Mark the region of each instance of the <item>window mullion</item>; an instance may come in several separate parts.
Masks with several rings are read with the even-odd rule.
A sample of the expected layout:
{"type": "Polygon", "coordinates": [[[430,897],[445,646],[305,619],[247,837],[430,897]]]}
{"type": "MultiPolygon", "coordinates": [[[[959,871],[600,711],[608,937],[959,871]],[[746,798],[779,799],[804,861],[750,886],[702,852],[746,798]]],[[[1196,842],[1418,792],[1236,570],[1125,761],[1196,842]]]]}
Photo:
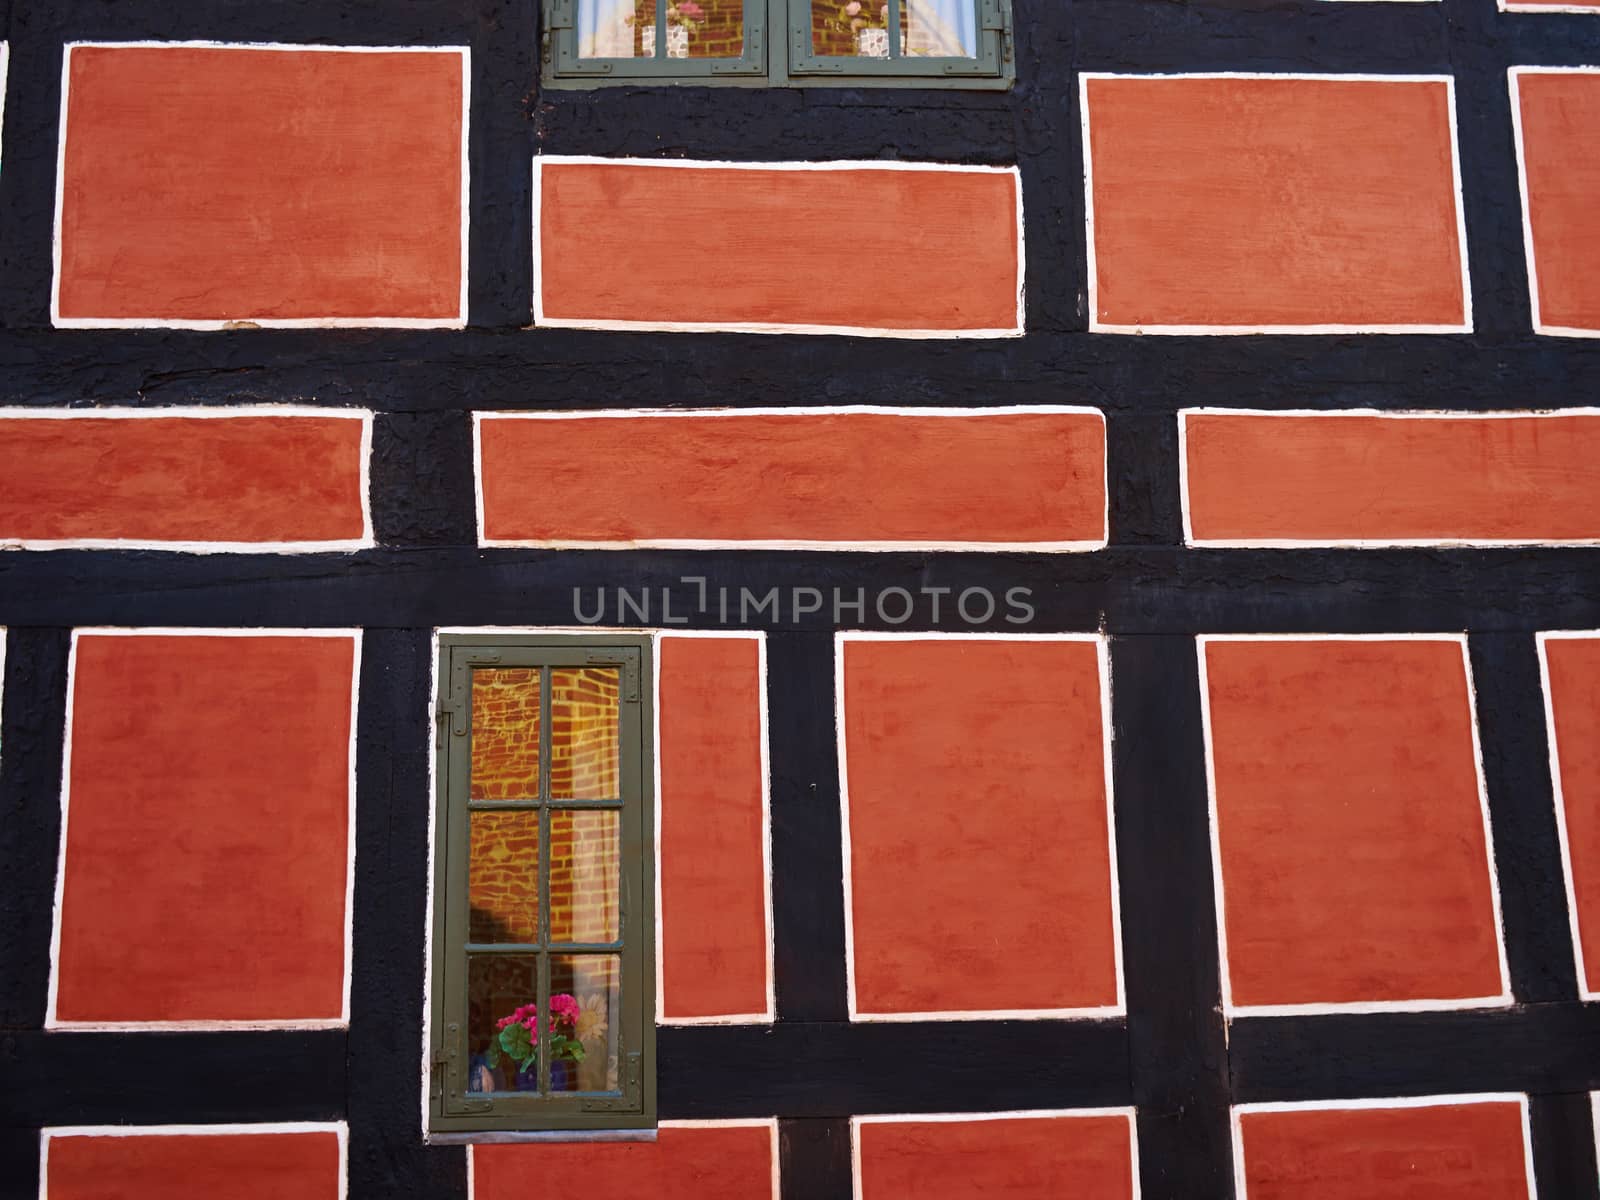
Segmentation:
{"type": "Polygon", "coordinates": [[[901,0],[887,0],[888,11],[887,22],[887,31],[888,55],[891,60],[896,60],[902,57],[902,45],[901,0]]]}

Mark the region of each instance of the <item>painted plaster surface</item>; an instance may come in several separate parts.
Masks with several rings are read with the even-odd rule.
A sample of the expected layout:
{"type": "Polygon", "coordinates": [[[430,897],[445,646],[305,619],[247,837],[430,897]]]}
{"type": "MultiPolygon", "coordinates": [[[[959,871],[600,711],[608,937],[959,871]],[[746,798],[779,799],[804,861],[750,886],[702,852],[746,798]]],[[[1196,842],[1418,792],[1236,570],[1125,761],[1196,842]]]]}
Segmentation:
{"type": "Polygon", "coordinates": [[[593,1200],[637,1200],[641,1197],[685,1200],[777,1200],[773,1184],[773,1138],[770,1124],[755,1123],[724,1126],[662,1127],[654,1143],[572,1144],[536,1146],[482,1145],[473,1147],[474,1200],[523,1200],[538,1180],[560,1179],[571,1182],[593,1200]]]}
{"type": "Polygon", "coordinates": [[[342,1161],[337,1133],[329,1131],[261,1134],[245,1132],[201,1135],[52,1136],[49,1145],[47,1193],[52,1200],[245,1200],[340,1200],[342,1161]]]}
{"type": "Polygon", "coordinates": [[[1536,281],[1538,322],[1544,329],[1569,329],[1600,333],[1600,224],[1594,219],[1600,208],[1600,143],[1593,132],[1600,126],[1600,70],[1570,73],[1518,73],[1513,97],[1519,111],[1526,212],[1536,281]]]}

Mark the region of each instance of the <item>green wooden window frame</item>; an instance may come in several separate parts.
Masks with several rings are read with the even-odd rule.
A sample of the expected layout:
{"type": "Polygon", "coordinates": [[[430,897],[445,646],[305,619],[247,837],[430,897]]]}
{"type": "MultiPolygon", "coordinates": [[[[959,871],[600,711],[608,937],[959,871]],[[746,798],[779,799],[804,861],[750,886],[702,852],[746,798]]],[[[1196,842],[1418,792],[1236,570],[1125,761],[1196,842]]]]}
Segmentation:
{"type": "MultiPolygon", "coordinates": [[[[451,635],[440,637],[436,733],[436,806],[430,1038],[429,1134],[498,1136],[530,1135],[569,1136],[587,1131],[654,1129],[657,1122],[654,1046],[654,921],[652,656],[648,636],[585,636],[451,635]],[[610,1092],[478,1093],[469,1090],[468,967],[469,955],[510,954],[538,958],[539,1012],[549,1012],[550,956],[584,951],[619,955],[621,976],[616,1013],[618,1090],[610,1092]],[[476,944],[469,941],[469,813],[491,809],[539,811],[539,942],[476,944]],[[550,813],[563,810],[619,812],[620,860],[617,943],[551,942],[549,890],[550,813]],[[612,801],[551,798],[551,668],[613,666],[619,668],[619,797],[612,801]],[[538,796],[518,801],[470,799],[473,672],[485,668],[540,668],[541,710],[538,796]]],[[[548,1087],[551,1055],[539,1054],[542,1080],[548,1087]]],[[[547,1045],[549,1030],[540,1028],[541,1047],[547,1045]]]]}
{"type": "MultiPolygon", "coordinates": [[[[920,88],[1007,89],[1015,79],[1010,0],[973,0],[977,9],[978,54],[973,58],[900,55],[896,39],[890,39],[890,58],[813,55],[811,24],[812,0],[744,0],[745,36],[743,55],[738,58],[667,58],[667,37],[657,37],[654,58],[580,58],[577,39],[577,0],[544,0],[543,84],[552,88],[585,88],[609,84],[664,85],[735,85],[768,87],[887,86],[920,88]]],[[[888,28],[898,28],[903,0],[889,0],[888,28]]],[[[656,29],[665,29],[668,0],[656,0],[656,29]]]]}

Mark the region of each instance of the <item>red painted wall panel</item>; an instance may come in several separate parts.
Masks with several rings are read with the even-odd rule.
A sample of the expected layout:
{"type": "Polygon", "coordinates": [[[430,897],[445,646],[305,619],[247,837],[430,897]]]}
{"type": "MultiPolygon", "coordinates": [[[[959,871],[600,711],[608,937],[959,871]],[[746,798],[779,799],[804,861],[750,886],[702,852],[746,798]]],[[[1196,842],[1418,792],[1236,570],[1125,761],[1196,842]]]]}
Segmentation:
{"type": "Polygon", "coordinates": [[[660,639],[660,826],[662,1014],[669,1019],[761,1015],[769,1012],[765,798],[763,758],[761,647],[755,638],[667,637],[660,639]]]}
{"type": "Polygon", "coordinates": [[[532,419],[482,414],[479,428],[484,539],[489,543],[574,543],[616,546],[658,543],[978,544],[1094,547],[1106,538],[1104,420],[1093,411],[927,416],[890,412],[797,412],[793,413],[532,419]],[[603,465],[604,487],[588,472],[569,469],[577,461],[603,465]]]}
{"type": "Polygon", "coordinates": [[[1600,637],[1568,638],[1546,637],[1542,642],[1555,753],[1563,835],[1582,973],[1578,984],[1590,993],[1600,994],[1600,637]]]}
{"type": "Polygon", "coordinates": [[[1467,676],[1459,639],[1223,640],[1204,642],[1215,814],[1226,922],[1227,965],[1236,1006],[1495,1000],[1504,990],[1467,676]]]}
{"type": "Polygon", "coordinates": [[[1600,413],[1479,417],[1338,415],[1191,412],[1184,414],[1188,512],[1194,540],[1257,543],[1280,540],[1314,542],[1570,542],[1600,539],[1600,413]]]}
{"type": "Polygon", "coordinates": [[[47,1176],[41,1194],[55,1200],[267,1200],[337,1200],[341,1195],[342,1158],[338,1134],[331,1129],[305,1132],[255,1133],[246,1126],[226,1133],[186,1134],[138,1134],[111,1136],[49,1134],[47,1176]]]}
{"type": "Polygon", "coordinates": [[[1521,1106],[1515,1099],[1409,1107],[1339,1108],[1300,1108],[1283,1111],[1242,1111],[1239,1115],[1246,1192],[1238,1200],[1463,1200],[1530,1200],[1521,1106]]]}
{"type": "Polygon", "coordinates": [[[0,490],[0,542],[267,543],[358,543],[371,538],[366,515],[363,420],[300,415],[220,417],[165,416],[108,418],[87,415],[68,418],[0,417],[0,459],[7,463],[6,486],[0,490]]]}
{"type": "Polygon", "coordinates": [[[842,643],[843,722],[853,941],[854,1001],[859,1014],[1113,1008],[1119,1004],[1098,651],[1094,641],[846,640],[842,643]]]}
{"type": "Polygon", "coordinates": [[[351,762],[351,698],[357,646],[349,636],[123,636],[84,631],[77,638],[71,684],[69,798],[53,1012],[57,1022],[339,1021],[343,1013],[351,762]]]}
{"type": "Polygon", "coordinates": [[[180,45],[120,47],[81,45],[70,48],[59,217],[58,318],[89,323],[363,320],[386,318],[429,324],[462,322],[463,57],[457,52],[245,49],[180,45]]]}
{"type": "Polygon", "coordinates": [[[1600,148],[1592,133],[1600,123],[1600,70],[1555,73],[1520,68],[1514,75],[1513,95],[1523,169],[1524,204],[1532,255],[1530,273],[1536,285],[1536,324],[1542,331],[1567,330],[1600,334],[1600,229],[1593,218],[1600,207],[1600,148]]]}
{"type": "Polygon", "coordinates": [[[545,1190],[542,1181],[566,1180],[588,1200],[778,1200],[774,1183],[774,1139],[770,1125],[689,1126],[662,1125],[654,1143],[573,1143],[538,1145],[478,1145],[471,1148],[474,1184],[472,1200],[522,1200],[545,1190]]]}
{"type": "Polygon", "coordinates": [[[1125,1115],[1056,1115],[985,1120],[976,1113],[970,1120],[951,1121],[905,1120],[860,1122],[855,1129],[859,1167],[859,1200],[966,1200],[978,1196],[999,1200],[1060,1200],[1066,1196],[1098,1200],[1132,1200],[1135,1195],[1131,1120],[1125,1115]]]}
{"type": "Polygon", "coordinates": [[[1370,329],[1398,326],[1462,326],[1466,321],[1449,87],[1445,80],[1375,81],[1366,78],[1090,77],[1084,79],[1090,154],[1095,323],[1114,328],[1351,326],[1370,329]]]}
{"type": "Polygon", "coordinates": [[[1020,332],[1019,194],[1016,173],[1004,170],[857,166],[821,169],[743,168],[622,161],[606,162],[542,158],[537,161],[539,294],[536,322],[684,324],[724,328],[750,325],[931,333],[1020,332]],[[893,215],[883,228],[852,228],[852,213],[893,215]]]}

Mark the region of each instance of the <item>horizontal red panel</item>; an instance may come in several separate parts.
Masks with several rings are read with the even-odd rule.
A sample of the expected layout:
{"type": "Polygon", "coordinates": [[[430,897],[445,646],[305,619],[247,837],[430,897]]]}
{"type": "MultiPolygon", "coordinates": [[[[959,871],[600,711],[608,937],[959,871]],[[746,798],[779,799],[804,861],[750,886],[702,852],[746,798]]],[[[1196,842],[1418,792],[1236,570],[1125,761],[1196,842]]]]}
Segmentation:
{"type": "Polygon", "coordinates": [[[344,1019],[352,780],[352,695],[358,648],[355,636],[83,633],[76,636],[70,685],[64,862],[51,1019],[53,1024],[273,1022],[335,1024],[344,1019]]]}
{"type": "Polygon", "coordinates": [[[1491,1200],[1531,1200],[1532,1192],[1525,1139],[1523,1103],[1516,1097],[1475,1098],[1459,1097],[1424,1103],[1347,1107],[1318,1105],[1247,1108],[1235,1113],[1245,1187],[1238,1200],[1491,1200]]]}
{"type": "Polygon", "coordinates": [[[451,325],[464,322],[464,51],[253,48],[182,45],[109,46],[86,44],[68,47],[61,165],[55,316],[59,324],[112,325],[169,324],[213,326],[231,322],[451,325]]]}
{"type": "Polygon", "coordinates": [[[769,1122],[700,1124],[662,1124],[655,1142],[565,1143],[538,1145],[478,1145],[471,1147],[473,1192],[467,1200],[528,1200],[531,1181],[549,1180],[581,1181],[581,1192],[586,1200],[778,1200],[775,1126],[769,1122]]]}
{"type": "Polygon", "coordinates": [[[1063,1197],[1091,1197],[1095,1200],[1133,1200],[1136,1195],[1132,1123],[1129,1114],[1019,1114],[987,1119],[980,1113],[954,1120],[905,1118],[860,1120],[855,1129],[859,1167],[857,1200],[965,1200],[977,1196],[1014,1200],[1059,1200],[1063,1197]]]}
{"type": "Polygon", "coordinates": [[[1437,1007],[1501,1000],[1506,992],[1464,645],[1460,638],[1417,637],[1402,639],[1205,639],[1202,648],[1213,786],[1214,832],[1219,857],[1230,1001],[1235,1007],[1354,1005],[1437,1007]]]}
{"type": "Polygon", "coordinates": [[[1087,549],[1103,545],[1106,537],[1105,440],[1103,415],[1089,410],[920,413],[866,410],[760,411],[675,415],[479,415],[481,532],[485,544],[673,545],[982,546],[1087,549]],[[600,484],[592,470],[571,470],[581,460],[602,473],[600,484]]]}
{"type": "Polygon", "coordinates": [[[847,850],[853,1013],[862,1016],[1004,1011],[1115,1010],[1120,1004],[1107,789],[1100,648],[1095,640],[993,639],[846,639],[841,642],[847,850]]]}
{"type": "Polygon", "coordinates": [[[1600,68],[1561,72],[1518,67],[1512,71],[1513,103],[1521,165],[1526,236],[1535,328],[1540,332],[1600,336],[1600,230],[1594,218],[1600,207],[1600,148],[1592,133],[1600,124],[1600,68]]]}
{"type": "Polygon", "coordinates": [[[664,636],[659,644],[660,891],[661,1014],[668,1020],[770,1015],[766,848],[766,777],[764,757],[762,645],[758,639],[664,636]]]}
{"type": "Polygon", "coordinates": [[[39,1195],[55,1200],[211,1200],[224,1196],[231,1200],[342,1200],[344,1164],[340,1132],[332,1127],[268,1133],[251,1126],[227,1126],[225,1131],[198,1133],[144,1133],[126,1129],[64,1133],[47,1130],[46,1172],[39,1195]]]}
{"type": "Polygon", "coordinates": [[[371,544],[366,483],[370,415],[159,415],[123,410],[117,415],[42,416],[0,411],[0,459],[7,463],[6,487],[0,490],[0,541],[36,547],[119,544],[184,545],[196,548],[242,547],[351,548],[371,544]]]}
{"type": "Polygon", "coordinates": [[[1190,540],[1204,544],[1361,544],[1537,542],[1580,542],[1600,539],[1600,411],[1530,415],[1451,416],[1442,414],[1288,414],[1194,411],[1182,413],[1190,540]]]}
{"type": "Polygon", "coordinates": [[[1558,797],[1561,838],[1564,850],[1581,989],[1592,997],[1600,997],[1600,635],[1573,637],[1545,634],[1539,639],[1544,666],[1558,797]]]}
{"type": "Polygon", "coordinates": [[[536,157],[536,324],[615,325],[961,336],[1019,334],[1022,278],[1019,182],[1015,169],[859,164],[776,164],[757,166],[536,157]]]}
{"type": "Polygon", "coordinates": [[[1469,324],[1454,144],[1453,99],[1449,80],[1289,76],[1089,76],[1082,83],[1087,124],[1091,211],[1091,328],[1119,331],[1207,331],[1462,328],[1469,324]]]}

